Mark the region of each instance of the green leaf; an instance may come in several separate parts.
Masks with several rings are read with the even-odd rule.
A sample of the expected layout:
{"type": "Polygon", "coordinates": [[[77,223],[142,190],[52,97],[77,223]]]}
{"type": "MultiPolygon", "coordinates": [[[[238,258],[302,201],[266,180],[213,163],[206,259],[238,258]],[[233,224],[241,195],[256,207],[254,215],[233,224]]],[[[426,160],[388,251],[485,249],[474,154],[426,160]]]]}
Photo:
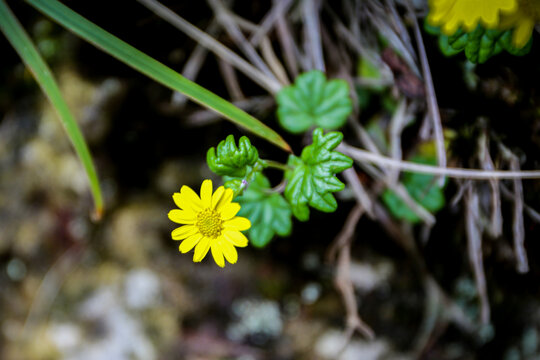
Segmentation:
{"type": "MultiPolygon", "coordinates": [[[[443,189],[439,185],[437,179],[433,175],[406,172],[403,176],[402,181],[405,187],[413,199],[430,212],[434,213],[441,209],[445,204],[445,199],[443,189]]],[[[421,220],[392,190],[387,189],[382,195],[382,200],[395,218],[418,224],[421,220]]],[[[428,165],[437,165],[436,157],[432,155],[419,155],[412,158],[410,161],[428,165]]]]}
{"type": "Polygon", "coordinates": [[[217,151],[213,146],[207,151],[207,162],[211,170],[215,173],[222,176],[241,177],[245,176],[250,167],[254,167],[259,158],[258,152],[256,148],[252,146],[248,138],[243,136],[239,139],[237,148],[233,135],[229,135],[226,139],[220,142],[217,147],[217,151]]]}
{"type": "Polygon", "coordinates": [[[83,165],[88,178],[95,205],[95,212],[97,219],[101,216],[103,209],[103,201],[98,178],[96,172],[89,150],[76,121],[65,101],[53,76],[49,68],[38,52],[32,41],[14,15],[3,0],[0,0],[0,29],[17,52],[31,72],[59,116],[80,160],[83,165]]]}
{"type": "Polygon", "coordinates": [[[290,152],[290,146],[282,139],[280,135],[258,120],[232,104],[204,88],[189,80],[170,68],[152,58],[94,24],[70,9],[56,0],[27,0],[31,5],[60,24],[107,53],[149,77],[173,90],[181,92],[192,100],[218,113],[234,123],[242,127],[290,152]]]}
{"type": "Polygon", "coordinates": [[[439,36],[439,45],[441,52],[447,56],[452,56],[462,51],[464,51],[468,60],[474,63],[484,63],[491,57],[505,50],[513,55],[520,56],[527,54],[530,50],[532,45],[532,37],[524,47],[520,48],[516,48],[512,42],[512,37],[513,29],[506,30],[486,29],[479,24],[474,31],[466,32],[460,28],[453,35],[449,36],[442,33],[438,27],[431,26],[425,22],[425,26],[426,31],[439,36]]]}
{"type": "Polygon", "coordinates": [[[334,175],[352,166],[353,162],[350,158],[334,150],[344,138],[341,132],[330,132],[324,135],[322,128],[318,128],[313,131],[313,143],[303,149],[300,159],[293,155],[289,155],[288,164],[292,169],[285,172],[285,177],[288,181],[284,193],[285,197],[291,205],[293,214],[301,221],[307,221],[309,217],[309,210],[308,205],[323,212],[334,212],[337,208],[337,203],[332,193],[344,189],[344,184],[334,175]]]}
{"type": "Polygon", "coordinates": [[[297,77],[295,84],[282,89],[277,95],[278,108],[277,113],[280,124],[287,130],[292,133],[301,133],[313,127],[317,126],[327,129],[337,129],[344,125],[347,117],[352,111],[352,103],[349,94],[349,87],[346,81],[337,79],[327,81],[326,77],[321,71],[313,70],[297,77]]]}
{"type": "Polygon", "coordinates": [[[263,247],[267,245],[276,234],[280,236],[286,236],[290,235],[292,229],[291,208],[285,199],[278,193],[270,193],[270,183],[266,177],[259,172],[254,180],[244,192],[242,196],[235,198],[241,205],[241,209],[238,215],[248,218],[251,222],[251,227],[248,232],[248,236],[252,245],[259,247],[263,247]]]}
{"type": "Polygon", "coordinates": [[[256,148],[252,146],[248,138],[244,136],[239,139],[238,146],[236,146],[233,135],[229,135],[227,138],[219,143],[216,150],[213,146],[207,151],[207,162],[210,169],[218,175],[224,176],[225,182],[224,186],[233,190],[235,196],[242,194],[243,190],[255,179],[256,175],[262,171],[264,167],[263,161],[259,159],[258,152],[256,148]]]}
{"type": "Polygon", "coordinates": [[[360,57],[360,58],[358,62],[358,69],[357,71],[359,75],[360,76],[364,78],[373,79],[381,79],[382,75],[380,69],[372,62],[366,57],[360,57]]]}
{"type": "Polygon", "coordinates": [[[532,46],[533,38],[532,36],[524,47],[520,48],[515,47],[512,40],[513,36],[512,31],[506,31],[500,36],[499,41],[501,47],[511,54],[517,56],[522,56],[528,54],[530,51],[532,46]]]}

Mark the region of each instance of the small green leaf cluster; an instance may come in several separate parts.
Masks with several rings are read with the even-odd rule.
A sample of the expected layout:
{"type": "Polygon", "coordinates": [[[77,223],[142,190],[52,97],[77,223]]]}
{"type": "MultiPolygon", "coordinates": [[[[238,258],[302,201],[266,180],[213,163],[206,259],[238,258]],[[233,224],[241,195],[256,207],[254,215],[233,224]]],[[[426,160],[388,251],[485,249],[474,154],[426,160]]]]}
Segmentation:
{"type": "Polygon", "coordinates": [[[349,94],[349,87],[346,81],[339,79],[327,80],[325,75],[321,71],[313,70],[297,77],[294,85],[283,88],[277,95],[276,99],[278,107],[277,113],[279,122],[284,129],[292,133],[297,134],[302,133],[314,127],[321,127],[326,130],[334,130],[339,128],[345,124],[347,118],[352,111],[352,103],[349,94]]]}
{"type": "Polygon", "coordinates": [[[213,147],[208,150],[207,155],[207,162],[210,169],[216,174],[229,177],[229,179],[225,184],[225,186],[232,189],[236,195],[241,194],[246,185],[253,180],[258,172],[262,171],[263,165],[260,160],[257,149],[251,145],[250,141],[247,137],[243,136],[239,139],[237,147],[233,135],[229,135],[227,138],[219,143],[216,149],[213,147]]]}
{"type": "Polygon", "coordinates": [[[532,45],[532,37],[524,47],[520,48],[516,48],[512,42],[512,30],[485,29],[482,25],[478,25],[472,32],[466,32],[462,29],[458,29],[453,35],[449,36],[442,33],[439,27],[435,27],[427,24],[426,21],[425,26],[426,31],[430,33],[438,36],[440,49],[443,54],[447,56],[452,56],[464,51],[467,59],[473,63],[484,63],[491,57],[505,50],[512,55],[521,56],[529,53],[532,45]]]}
{"type": "Polygon", "coordinates": [[[240,138],[237,146],[231,134],[215,148],[210,148],[207,154],[207,161],[211,170],[225,178],[225,187],[231,188],[241,206],[240,215],[249,218],[252,224],[248,234],[253,246],[262,247],[268,244],[274,235],[285,236],[290,235],[292,228],[292,215],[302,221],[309,220],[309,206],[324,212],[334,212],[338,205],[332,193],[342,190],[345,185],[334,175],[352,166],[352,159],[334,150],[344,137],[340,132],[324,133],[322,128],[318,128],[313,131],[313,143],[304,148],[300,157],[290,155],[287,165],[279,164],[269,160],[260,159],[257,150],[246,137],[240,138]],[[267,167],[274,167],[284,170],[284,178],[287,182],[283,196],[278,190],[271,188],[270,181],[261,173],[267,167]]]}
{"type": "Polygon", "coordinates": [[[249,168],[254,166],[259,159],[258,150],[252,146],[248,138],[244,136],[241,137],[238,142],[238,146],[236,146],[233,134],[229,136],[218,144],[217,149],[210,148],[207,153],[207,163],[212,171],[219,175],[235,177],[244,177],[249,170],[249,168]]]}
{"type": "MultiPolygon", "coordinates": [[[[435,213],[445,206],[445,199],[443,189],[439,184],[435,176],[426,174],[405,172],[402,178],[402,182],[407,191],[415,201],[427,210],[433,213],[435,213]]],[[[395,218],[412,223],[417,223],[422,220],[410,209],[406,203],[391,190],[387,189],[382,195],[382,200],[395,218]]],[[[436,165],[437,163],[435,156],[422,155],[418,155],[409,160],[417,163],[429,165],[436,165]]]]}

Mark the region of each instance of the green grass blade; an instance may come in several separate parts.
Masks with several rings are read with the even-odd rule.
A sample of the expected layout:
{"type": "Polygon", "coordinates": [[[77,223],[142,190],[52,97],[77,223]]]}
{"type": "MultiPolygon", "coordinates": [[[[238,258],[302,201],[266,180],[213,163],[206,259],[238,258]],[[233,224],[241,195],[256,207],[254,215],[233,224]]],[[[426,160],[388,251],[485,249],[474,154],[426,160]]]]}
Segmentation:
{"type": "Polygon", "coordinates": [[[76,121],[69,109],[55,81],[49,68],[38,52],[32,41],[7,5],[4,0],[0,0],[0,30],[7,38],[10,43],[15,49],[26,65],[30,70],[43,91],[58,114],[75,149],[83,165],[89,180],[91,190],[95,204],[95,213],[98,218],[101,216],[103,209],[103,200],[96,171],[88,148],[76,121]]]}
{"type": "Polygon", "coordinates": [[[174,90],[182,93],[194,101],[217,112],[227,119],[290,152],[290,146],[274,131],[258,120],[232,104],[211,92],[184,77],[175,71],[140,51],[94,24],[70,9],[56,0],[26,0],[33,6],[40,11],[79,36],[114,57],[149,77],[174,90]]]}

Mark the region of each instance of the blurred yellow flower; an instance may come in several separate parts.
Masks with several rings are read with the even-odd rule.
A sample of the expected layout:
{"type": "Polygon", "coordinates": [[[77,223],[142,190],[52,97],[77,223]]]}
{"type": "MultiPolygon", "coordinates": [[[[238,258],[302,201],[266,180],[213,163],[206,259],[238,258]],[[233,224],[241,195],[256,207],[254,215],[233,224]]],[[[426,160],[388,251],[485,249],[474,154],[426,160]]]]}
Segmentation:
{"type": "Polygon", "coordinates": [[[447,35],[451,35],[455,33],[461,25],[466,32],[474,30],[479,23],[488,28],[497,28],[500,22],[500,12],[511,12],[516,11],[518,5],[516,0],[429,0],[430,9],[429,14],[427,19],[430,24],[436,26],[441,26],[443,32],[447,35]]]}
{"type": "Polygon", "coordinates": [[[493,29],[506,30],[513,29],[513,45],[519,48],[524,47],[532,35],[535,23],[540,21],[540,0],[429,0],[429,13],[426,19],[430,25],[441,27],[443,33],[447,35],[452,35],[461,27],[464,31],[469,32],[473,31],[479,24],[488,29],[493,29]]]}
{"type": "Polygon", "coordinates": [[[237,263],[238,255],[235,247],[244,247],[248,246],[248,239],[240,232],[250,228],[251,224],[247,218],[235,216],[240,209],[240,204],[232,202],[233,190],[219,186],[213,194],[212,180],[204,180],[201,186],[200,197],[188,186],[182,186],[180,193],[173,193],[173,200],[180,209],[171,210],[168,214],[169,220],[184,225],[172,231],[172,239],[177,240],[183,240],[178,249],[183,253],[188,252],[195,247],[193,262],[200,262],[210,250],[215,261],[221,268],[225,266],[224,258],[231,264],[237,263]]]}
{"type": "Polygon", "coordinates": [[[535,24],[540,21],[540,0],[518,0],[519,5],[516,10],[516,11],[505,14],[501,17],[501,23],[499,27],[502,29],[514,29],[512,37],[513,45],[520,48],[526,45],[532,35],[535,24]]]}

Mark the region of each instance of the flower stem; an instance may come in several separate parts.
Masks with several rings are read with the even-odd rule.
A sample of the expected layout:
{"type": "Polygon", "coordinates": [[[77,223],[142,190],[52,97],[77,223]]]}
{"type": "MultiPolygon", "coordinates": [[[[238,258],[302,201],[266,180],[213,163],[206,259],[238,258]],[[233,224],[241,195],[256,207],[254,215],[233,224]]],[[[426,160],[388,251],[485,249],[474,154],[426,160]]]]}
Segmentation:
{"type": "Polygon", "coordinates": [[[292,170],[293,168],[285,164],[280,163],[272,160],[265,160],[261,159],[261,161],[264,167],[267,168],[267,167],[279,169],[283,171],[285,171],[292,170]]]}

